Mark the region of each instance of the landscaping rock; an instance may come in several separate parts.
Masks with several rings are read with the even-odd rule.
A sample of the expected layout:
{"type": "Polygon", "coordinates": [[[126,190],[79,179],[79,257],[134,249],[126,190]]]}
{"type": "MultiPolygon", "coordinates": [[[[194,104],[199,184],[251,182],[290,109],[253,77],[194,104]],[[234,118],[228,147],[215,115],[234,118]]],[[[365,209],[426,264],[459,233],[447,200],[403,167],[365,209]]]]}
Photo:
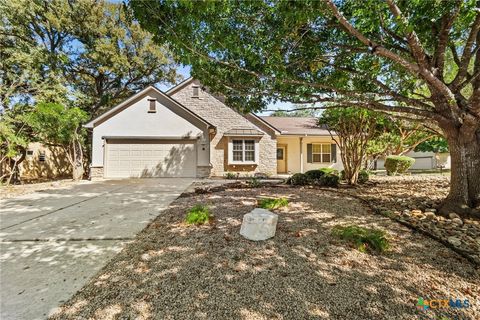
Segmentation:
{"type": "Polygon", "coordinates": [[[436,216],[434,212],[428,211],[426,211],[425,214],[426,219],[431,220],[435,219],[436,216]]]}
{"type": "Polygon", "coordinates": [[[460,219],[460,216],[458,214],[454,213],[449,213],[448,216],[449,218],[453,220],[453,219],[457,218],[460,219]]]}
{"type": "Polygon", "coordinates": [[[459,218],[455,218],[451,220],[453,221],[452,222],[457,225],[460,226],[464,225],[463,224],[463,221],[459,218]]]}
{"type": "Polygon", "coordinates": [[[271,212],[265,209],[260,208],[256,208],[250,212],[244,215],[240,233],[242,236],[250,240],[256,241],[260,241],[265,240],[271,238],[275,236],[277,221],[278,223],[278,215],[271,212]]]}
{"type": "Polygon", "coordinates": [[[456,247],[460,247],[462,245],[461,240],[456,237],[450,236],[452,237],[448,237],[448,242],[456,247]]]}
{"type": "Polygon", "coordinates": [[[479,265],[478,252],[480,252],[480,221],[473,219],[462,220],[458,214],[454,212],[449,213],[446,217],[434,214],[438,211],[432,207],[438,206],[448,192],[449,182],[446,177],[401,176],[403,177],[373,177],[371,181],[375,181],[375,187],[350,189],[347,191],[365,200],[375,208],[381,208],[381,212],[391,211],[403,214],[385,215],[413,228],[421,230],[439,240],[450,243],[455,250],[479,265]],[[418,188],[419,184],[423,188],[418,188]]]}

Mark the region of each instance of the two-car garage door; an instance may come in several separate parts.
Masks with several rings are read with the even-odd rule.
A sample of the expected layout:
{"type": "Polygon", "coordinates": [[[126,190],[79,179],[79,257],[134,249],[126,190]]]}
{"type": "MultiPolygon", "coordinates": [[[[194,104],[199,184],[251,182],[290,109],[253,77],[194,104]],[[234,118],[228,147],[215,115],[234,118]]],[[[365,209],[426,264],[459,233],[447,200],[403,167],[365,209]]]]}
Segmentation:
{"type": "Polygon", "coordinates": [[[105,177],[110,178],[143,177],[196,177],[196,159],[195,144],[193,140],[139,140],[113,139],[106,141],[105,148],[105,177]]]}

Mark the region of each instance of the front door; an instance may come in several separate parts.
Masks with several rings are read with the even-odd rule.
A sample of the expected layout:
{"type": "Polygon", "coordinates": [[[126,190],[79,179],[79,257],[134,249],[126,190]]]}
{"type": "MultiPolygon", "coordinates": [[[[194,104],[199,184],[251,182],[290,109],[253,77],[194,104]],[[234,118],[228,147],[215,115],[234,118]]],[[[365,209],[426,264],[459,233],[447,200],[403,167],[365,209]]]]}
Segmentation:
{"type": "Polygon", "coordinates": [[[286,165],[286,146],[278,146],[277,149],[277,157],[276,155],[277,161],[277,172],[280,173],[285,173],[287,172],[286,165]]]}

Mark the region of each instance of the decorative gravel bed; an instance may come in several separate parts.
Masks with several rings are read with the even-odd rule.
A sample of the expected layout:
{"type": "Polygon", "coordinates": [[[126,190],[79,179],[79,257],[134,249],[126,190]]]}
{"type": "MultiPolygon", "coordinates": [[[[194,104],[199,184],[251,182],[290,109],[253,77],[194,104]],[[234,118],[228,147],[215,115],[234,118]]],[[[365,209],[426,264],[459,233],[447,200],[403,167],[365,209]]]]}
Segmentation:
{"type": "Polygon", "coordinates": [[[448,248],[383,216],[375,214],[357,199],[337,192],[298,188],[269,187],[257,189],[231,189],[179,198],[132,242],[93,278],[90,282],[55,313],[50,319],[388,319],[414,319],[438,317],[465,319],[480,319],[480,275],[473,265],[448,248]],[[278,210],[279,220],[276,237],[262,242],[251,242],[240,236],[239,231],[243,215],[255,207],[257,198],[266,197],[288,197],[290,204],[278,210]],[[372,255],[361,252],[331,235],[333,226],[350,224],[383,229],[390,234],[391,250],[383,255],[372,255]],[[208,205],[215,216],[214,223],[202,226],[188,226],[183,222],[186,210],[199,203],[208,205]],[[415,307],[419,297],[426,299],[469,299],[471,307],[465,309],[449,308],[421,311],[415,307]]]}
{"type": "Polygon", "coordinates": [[[447,176],[424,175],[404,176],[390,177],[386,176],[372,177],[371,182],[366,185],[345,191],[364,200],[377,212],[382,214],[427,234],[462,254],[475,264],[480,266],[480,221],[476,219],[461,219],[454,211],[445,217],[436,214],[436,208],[448,193],[449,181],[447,176]]]}

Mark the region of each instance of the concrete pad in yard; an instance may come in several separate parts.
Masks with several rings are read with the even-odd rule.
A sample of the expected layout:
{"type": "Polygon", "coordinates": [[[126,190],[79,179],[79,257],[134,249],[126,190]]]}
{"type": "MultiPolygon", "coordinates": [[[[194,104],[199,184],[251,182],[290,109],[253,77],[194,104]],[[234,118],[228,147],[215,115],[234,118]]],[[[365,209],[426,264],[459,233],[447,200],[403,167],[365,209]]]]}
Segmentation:
{"type": "Polygon", "coordinates": [[[83,182],[72,187],[47,190],[0,201],[0,253],[1,319],[42,319],[84,285],[116,253],[175,199],[192,183],[193,179],[179,178],[133,179],[96,182],[83,182]]]}

